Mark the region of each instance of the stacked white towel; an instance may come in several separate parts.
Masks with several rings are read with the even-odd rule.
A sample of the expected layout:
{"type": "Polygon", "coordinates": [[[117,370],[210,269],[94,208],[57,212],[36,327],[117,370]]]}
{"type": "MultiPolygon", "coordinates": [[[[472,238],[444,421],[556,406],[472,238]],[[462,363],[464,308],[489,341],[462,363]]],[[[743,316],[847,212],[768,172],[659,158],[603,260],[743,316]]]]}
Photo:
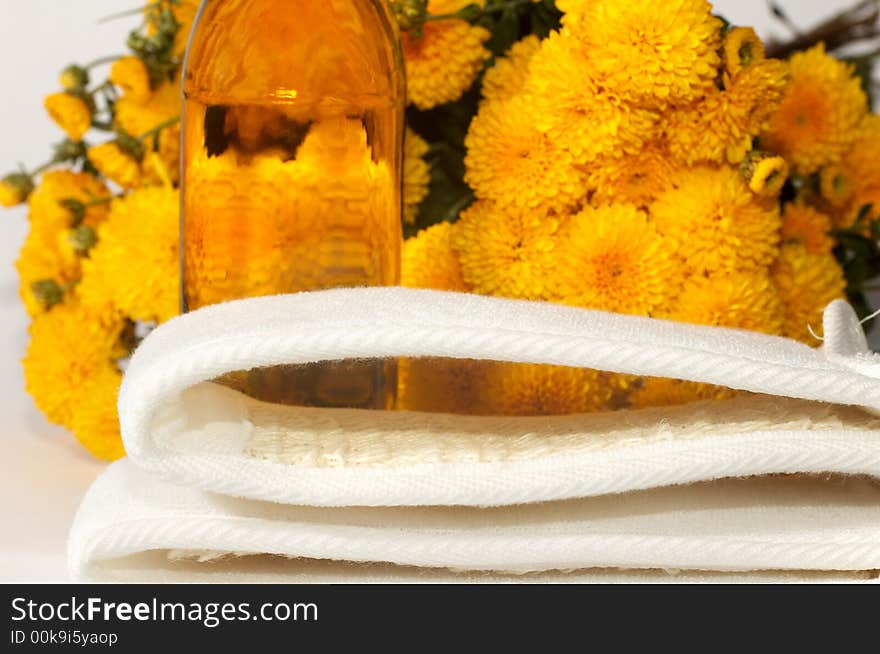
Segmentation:
{"type": "Polygon", "coordinates": [[[337,290],[244,300],[209,307],[173,320],[151,333],[131,360],[119,399],[120,417],[129,458],[112,466],[88,491],[70,534],[69,557],[72,577],[85,580],[423,580],[536,581],[866,579],[880,566],[880,361],[869,351],[858,320],[847,303],[834,302],[825,313],[825,344],[820,350],[777,337],[536,303],[440,292],[386,288],[337,290]],[[548,418],[508,418],[292,407],[262,403],[209,381],[229,372],[266,366],[346,359],[404,356],[464,358],[554,364],[716,384],[753,393],[735,399],[659,409],[548,418]]]}

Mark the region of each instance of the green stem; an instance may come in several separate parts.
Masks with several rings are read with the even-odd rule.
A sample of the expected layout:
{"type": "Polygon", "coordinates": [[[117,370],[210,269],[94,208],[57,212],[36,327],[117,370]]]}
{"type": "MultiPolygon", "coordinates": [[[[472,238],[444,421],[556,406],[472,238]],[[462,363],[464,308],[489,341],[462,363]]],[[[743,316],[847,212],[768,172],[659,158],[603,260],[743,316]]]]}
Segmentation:
{"type": "Polygon", "coordinates": [[[87,209],[92,207],[110,203],[116,196],[111,195],[109,196],[105,196],[93,199],[83,204],[82,206],[87,209]]]}
{"type": "Polygon", "coordinates": [[[99,19],[98,22],[100,24],[127,17],[140,14],[158,7],[162,4],[161,0],[144,7],[140,7],[105,16],[99,19]]]}
{"type": "Polygon", "coordinates": [[[108,80],[104,81],[104,82],[90,90],[86,92],[88,95],[92,95],[107,88],[112,88],[112,83],[108,80]]]}
{"type": "Polygon", "coordinates": [[[31,177],[38,175],[57,163],[54,159],[46,162],[27,174],[31,177]]]}
{"type": "Polygon", "coordinates": [[[150,137],[155,135],[163,129],[164,129],[180,122],[182,116],[178,115],[163,122],[138,136],[137,138],[142,141],[150,137]]]}
{"type": "Polygon", "coordinates": [[[125,55],[110,55],[98,58],[94,60],[83,66],[84,69],[88,70],[101,65],[114,62],[125,55]]]}
{"type": "Polygon", "coordinates": [[[157,0],[157,1],[142,7],[127,10],[113,14],[108,15],[103,17],[98,20],[99,24],[122,18],[123,18],[148,12],[161,7],[165,4],[168,4],[174,6],[179,6],[180,4],[179,0],[157,0]]]}
{"type": "Polygon", "coordinates": [[[461,211],[474,201],[474,197],[473,193],[469,192],[461,196],[455,203],[450,206],[443,216],[442,221],[450,222],[456,218],[461,211]]]}
{"type": "Polygon", "coordinates": [[[446,141],[439,141],[430,144],[429,147],[424,156],[424,160],[431,160],[444,154],[461,155],[462,151],[454,147],[446,141]]]}

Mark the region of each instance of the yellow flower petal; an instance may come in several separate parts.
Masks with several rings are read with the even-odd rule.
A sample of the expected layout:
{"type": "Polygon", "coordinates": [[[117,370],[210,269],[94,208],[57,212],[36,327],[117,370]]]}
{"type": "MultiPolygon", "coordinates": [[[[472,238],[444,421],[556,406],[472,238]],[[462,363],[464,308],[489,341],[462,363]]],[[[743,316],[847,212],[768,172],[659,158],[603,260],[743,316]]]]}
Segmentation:
{"type": "Polygon", "coordinates": [[[732,77],[738,75],[742,70],[762,61],[765,59],[765,46],[752,27],[734,27],[726,33],[723,46],[723,56],[726,73],[732,77]]]}
{"type": "Polygon", "coordinates": [[[91,110],[84,100],[76,95],[66,92],[61,92],[50,95],[45,98],[44,105],[49,115],[56,124],[63,129],[69,138],[74,141],[80,141],[89,130],[91,126],[92,116],[91,110]]]}
{"type": "Polygon", "coordinates": [[[802,243],[791,243],[783,246],[778,260],[772,270],[772,278],[784,309],[784,320],[781,334],[815,346],[819,344],[810,333],[810,328],[821,337],[823,311],[832,300],[844,298],[846,283],[842,270],[831,253],[810,253],[802,243]]]}
{"type": "Polygon", "coordinates": [[[30,327],[31,338],[23,363],[26,388],[38,407],[50,421],[70,427],[88,382],[96,375],[117,370],[116,361],[120,355],[120,338],[124,325],[120,317],[105,306],[98,308],[87,308],[75,299],[57,306],[47,313],[35,317],[30,327]]]}
{"type": "Polygon", "coordinates": [[[88,159],[103,176],[125,189],[137,188],[141,182],[141,172],[140,163],[130,154],[122,149],[114,140],[100,145],[90,147],[87,152],[88,159]]]}
{"type": "Polygon", "coordinates": [[[152,93],[149,71],[141,59],[133,56],[127,56],[119,59],[112,65],[110,73],[110,81],[121,89],[126,96],[136,101],[143,101],[148,99],[152,93]]]}
{"type": "Polygon", "coordinates": [[[430,167],[424,157],[429,149],[428,143],[412,130],[407,127],[404,143],[403,194],[404,216],[404,223],[411,223],[415,222],[420,203],[428,195],[431,176],[430,167]]]}
{"type": "Polygon", "coordinates": [[[530,211],[502,210],[491,202],[479,201],[463,212],[456,226],[452,239],[453,247],[458,256],[464,281],[477,293],[535,300],[546,297],[547,283],[558,270],[553,254],[557,241],[558,219],[530,211]]]}
{"type": "Polygon", "coordinates": [[[794,54],[790,61],[792,80],[781,106],[772,119],[768,132],[762,139],[762,146],[785,157],[798,174],[812,174],[825,165],[838,163],[856,136],[856,129],[868,110],[867,98],[852,65],[839,61],[825,52],[824,45],[820,44],[810,50],[794,54]]]}
{"type": "Polygon", "coordinates": [[[490,200],[501,206],[514,206],[518,209],[563,210],[578,202],[586,193],[583,172],[576,168],[572,156],[535,124],[528,98],[524,96],[515,96],[505,101],[484,101],[470,126],[465,143],[467,148],[465,181],[473,188],[478,198],[490,200]]]}
{"type": "Polygon", "coordinates": [[[178,314],[180,309],[179,254],[179,198],[176,190],[164,187],[145,187],[113,201],[106,222],[98,229],[98,241],[83,264],[83,280],[78,289],[78,293],[86,305],[95,306],[109,301],[125,315],[135,320],[163,322],[178,314]]]}
{"type": "Polygon", "coordinates": [[[596,208],[588,207],[568,220],[560,231],[554,254],[555,269],[546,282],[552,296],[566,303],[594,309],[651,316],[679,291],[683,278],[683,268],[675,258],[676,243],[660,235],[645,213],[632,205],[613,204],[596,208]]]}
{"type": "Polygon", "coordinates": [[[650,212],[659,232],[674,239],[679,245],[677,252],[688,268],[698,274],[768,267],[776,257],[781,223],[778,203],[757,197],[749,190],[740,174],[731,168],[702,166],[682,171],[675,180],[676,187],[661,194],[651,207],[650,212]]]}
{"type": "MultiPolygon", "coordinates": [[[[426,109],[457,100],[472,84],[491,53],[483,45],[492,35],[486,29],[458,19],[449,19],[425,23],[422,35],[418,37],[407,32],[401,36],[407,75],[407,89],[410,102],[420,109],[426,109]]],[[[428,6],[429,12],[436,15],[451,13],[445,10],[434,0],[428,6]]],[[[460,5],[450,11],[454,11],[470,3],[466,2],[445,3],[452,6],[460,5]]]]}
{"type": "Polygon", "coordinates": [[[467,287],[462,278],[461,268],[452,244],[456,227],[450,223],[442,222],[420,231],[415,237],[405,240],[402,253],[402,285],[414,288],[428,288],[455,291],[466,291],[467,287]]]}
{"type": "Polygon", "coordinates": [[[71,422],[70,427],[78,441],[95,457],[102,460],[115,460],[124,456],[125,452],[121,437],[117,407],[117,398],[122,375],[115,369],[102,368],[88,379],[79,395],[71,422]]]}
{"type": "Polygon", "coordinates": [[[720,273],[708,276],[697,275],[686,281],[679,297],[661,317],[682,322],[763,332],[771,334],[781,334],[783,324],[783,306],[766,269],[743,272],[720,273]]]}

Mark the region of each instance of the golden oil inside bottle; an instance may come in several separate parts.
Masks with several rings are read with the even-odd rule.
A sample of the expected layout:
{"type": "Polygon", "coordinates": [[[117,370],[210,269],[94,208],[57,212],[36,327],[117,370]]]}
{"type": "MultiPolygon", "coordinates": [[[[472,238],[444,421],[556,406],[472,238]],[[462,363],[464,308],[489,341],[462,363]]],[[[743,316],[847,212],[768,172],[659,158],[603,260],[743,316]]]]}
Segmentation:
{"type": "MultiPolygon", "coordinates": [[[[404,94],[400,53],[384,4],[376,0],[206,0],[195,26],[186,63],[183,141],[182,250],[184,311],[231,299],[341,287],[395,285],[399,280],[401,229],[401,148],[404,94]]],[[[379,361],[348,361],[241,371],[221,380],[261,400],[291,404],[391,408],[396,386],[394,365],[379,361]]]]}

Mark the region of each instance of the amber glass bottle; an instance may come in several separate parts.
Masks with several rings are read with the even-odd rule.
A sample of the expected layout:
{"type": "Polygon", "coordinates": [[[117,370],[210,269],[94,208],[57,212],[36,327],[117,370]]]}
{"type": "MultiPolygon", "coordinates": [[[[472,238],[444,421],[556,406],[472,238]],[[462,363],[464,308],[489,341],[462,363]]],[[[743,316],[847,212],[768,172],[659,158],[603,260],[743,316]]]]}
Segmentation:
{"type": "MultiPolygon", "coordinates": [[[[403,114],[405,95],[402,60],[394,25],[383,0],[204,0],[190,40],[184,79],[182,229],[183,311],[227,300],[263,295],[350,286],[395,285],[399,280],[403,114]]],[[[393,365],[359,361],[244,371],[222,380],[259,399],[293,404],[389,408],[396,387],[393,365]]]]}

